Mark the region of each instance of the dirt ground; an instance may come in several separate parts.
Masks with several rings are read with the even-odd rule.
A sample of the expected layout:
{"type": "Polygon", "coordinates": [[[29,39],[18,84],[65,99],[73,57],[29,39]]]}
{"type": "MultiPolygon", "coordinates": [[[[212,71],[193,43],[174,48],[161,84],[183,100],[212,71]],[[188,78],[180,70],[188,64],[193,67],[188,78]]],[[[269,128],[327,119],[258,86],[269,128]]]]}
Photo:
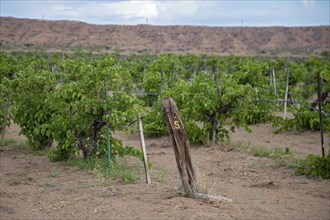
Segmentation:
{"type": "MultiPolygon", "coordinates": [[[[251,126],[254,133],[250,134],[240,129],[232,135],[232,140],[230,146],[193,147],[192,152],[193,161],[201,178],[211,193],[231,198],[234,202],[228,203],[207,204],[196,200],[184,197],[179,192],[180,180],[178,174],[173,151],[167,138],[146,138],[148,157],[152,164],[151,177],[152,183],[147,186],[143,172],[143,166],[140,167],[140,178],[133,184],[124,184],[114,181],[112,185],[105,185],[100,182],[91,171],[68,166],[61,163],[53,163],[45,156],[40,156],[30,153],[27,149],[14,147],[10,145],[0,148],[1,153],[0,192],[0,219],[300,219],[330,219],[330,180],[321,181],[293,175],[296,170],[277,165],[276,159],[252,156],[243,146],[288,147],[295,157],[302,157],[309,153],[320,154],[321,150],[319,133],[313,133],[309,132],[297,133],[288,132],[280,134],[273,134],[272,125],[266,124],[251,126]]],[[[125,143],[139,147],[139,139],[137,134],[128,134],[117,131],[116,136],[122,138],[125,143]]],[[[14,124],[6,134],[6,138],[15,138],[20,141],[25,141],[24,137],[18,135],[19,128],[14,124]]],[[[325,145],[327,153],[330,139],[330,133],[325,133],[325,145]]]]}

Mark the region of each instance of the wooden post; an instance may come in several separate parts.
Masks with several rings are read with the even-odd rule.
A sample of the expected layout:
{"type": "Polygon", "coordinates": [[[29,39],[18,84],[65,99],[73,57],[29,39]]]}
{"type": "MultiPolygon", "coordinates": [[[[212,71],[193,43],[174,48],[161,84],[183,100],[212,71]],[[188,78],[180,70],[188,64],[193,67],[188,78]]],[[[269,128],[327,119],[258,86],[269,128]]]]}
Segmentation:
{"type": "Polygon", "coordinates": [[[285,70],[286,72],[286,86],[285,90],[284,105],[284,119],[286,119],[287,115],[287,107],[288,91],[289,75],[289,70],[287,66],[285,70]]]}
{"type": "Polygon", "coordinates": [[[151,182],[149,173],[148,164],[146,149],[145,144],[143,132],[143,128],[141,118],[139,114],[137,114],[137,120],[139,128],[140,140],[142,152],[143,153],[144,165],[146,177],[146,180],[147,184],[150,184],[151,182]]]}
{"type": "Polygon", "coordinates": [[[274,91],[275,99],[277,95],[276,86],[276,77],[274,67],[272,69],[272,77],[273,83],[274,91]]]}
{"type": "MultiPolygon", "coordinates": [[[[110,163],[111,159],[111,150],[110,129],[109,123],[110,122],[106,121],[106,131],[107,147],[107,152],[108,160],[110,163]]],[[[107,78],[104,79],[105,98],[104,102],[107,103],[108,94],[107,83],[107,78]]]]}
{"type": "Polygon", "coordinates": [[[2,135],[2,139],[4,139],[5,134],[7,125],[8,118],[10,105],[10,92],[7,92],[7,100],[4,113],[3,129],[2,135]]]}
{"type": "Polygon", "coordinates": [[[171,88],[173,91],[174,83],[175,77],[174,79],[175,75],[174,77],[174,64],[172,61],[171,68],[172,77],[171,82],[171,88]]]}
{"type": "Polygon", "coordinates": [[[318,101],[319,113],[320,127],[321,143],[322,156],[324,157],[325,155],[324,145],[323,128],[323,120],[322,109],[321,90],[321,84],[320,73],[318,73],[317,83],[318,85],[318,101]]]}
{"type": "MultiPolygon", "coordinates": [[[[218,132],[217,132],[219,125],[218,120],[216,118],[215,112],[212,116],[212,136],[210,137],[212,137],[211,141],[212,139],[212,144],[215,144],[216,142],[216,136],[218,132]]],[[[216,66],[214,65],[213,64],[212,69],[214,80],[214,81],[217,85],[216,98],[217,100],[220,94],[220,90],[218,84],[218,79],[216,70],[216,66]]]]}
{"type": "Polygon", "coordinates": [[[162,66],[161,75],[160,90],[160,96],[162,94],[163,88],[164,74],[164,66],[162,66]]]}
{"type": "Polygon", "coordinates": [[[196,68],[198,67],[194,66],[193,77],[194,80],[196,77],[196,68]]]}
{"type": "Polygon", "coordinates": [[[211,195],[204,194],[199,192],[196,175],[194,169],[191,157],[190,149],[190,145],[188,137],[184,129],[176,104],[173,99],[170,97],[165,99],[161,99],[160,102],[162,108],[165,116],[165,120],[171,136],[174,151],[177,165],[181,179],[182,184],[185,194],[189,197],[197,199],[207,203],[220,202],[231,202],[232,200],[223,196],[211,195]]]}
{"type": "Polygon", "coordinates": [[[143,74],[143,80],[145,78],[147,70],[147,66],[145,61],[144,63],[144,67],[143,74]]]}
{"type": "Polygon", "coordinates": [[[186,195],[193,198],[195,193],[197,189],[196,177],[191,158],[190,148],[190,144],[186,133],[183,127],[183,124],[180,117],[176,104],[172,98],[165,99],[161,99],[160,101],[163,111],[165,115],[165,120],[171,136],[174,151],[177,165],[180,175],[182,183],[183,189],[186,195]]]}

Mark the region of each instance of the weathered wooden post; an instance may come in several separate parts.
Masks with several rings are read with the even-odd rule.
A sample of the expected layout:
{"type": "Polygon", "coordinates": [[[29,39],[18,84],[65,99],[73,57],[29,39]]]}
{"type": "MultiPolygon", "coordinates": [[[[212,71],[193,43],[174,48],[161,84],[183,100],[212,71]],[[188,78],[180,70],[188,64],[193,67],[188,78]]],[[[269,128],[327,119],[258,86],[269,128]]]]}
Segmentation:
{"type": "Polygon", "coordinates": [[[197,190],[196,176],[191,159],[190,144],[186,133],[183,126],[176,104],[172,98],[165,99],[161,99],[160,101],[163,111],[165,115],[165,120],[171,136],[174,151],[177,165],[180,175],[182,183],[183,188],[186,195],[190,197],[194,197],[194,195],[197,190]]]}
{"type": "Polygon", "coordinates": [[[204,202],[231,202],[232,200],[223,196],[211,195],[204,194],[199,192],[196,175],[193,165],[191,157],[190,149],[190,145],[188,137],[184,129],[176,104],[173,99],[170,97],[165,99],[161,99],[160,102],[165,116],[165,120],[171,136],[174,151],[177,165],[180,175],[182,184],[185,194],[189,197],[201,200],[204,202]]]}
{"type": "Polygon", "coordinates": [[[317,86],[318,102],[318,106],[320,125],[321,144],[322,154],[323,158],[325,155],[324,145],[323,130],[323,122],[322,107],[322,103],[323,101],[321,99],[321,82],[320,73],[318,73],[317,78],[317,86]]]}

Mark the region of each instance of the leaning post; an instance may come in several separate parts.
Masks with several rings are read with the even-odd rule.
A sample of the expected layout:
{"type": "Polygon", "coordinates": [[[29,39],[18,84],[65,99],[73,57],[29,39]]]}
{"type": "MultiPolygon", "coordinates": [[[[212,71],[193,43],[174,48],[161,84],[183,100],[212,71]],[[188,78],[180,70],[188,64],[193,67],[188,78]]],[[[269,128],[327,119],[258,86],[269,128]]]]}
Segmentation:
{"type": "Polygon", "coordinates": [[[219,202],[231,202],[232,200],[228,198],[222,196],[214,195],[210,195],[199,192],[199,187],[198,187],[196,174],[193,166],[190,149],[190,145],[188,137],[186,133],[177,108],[176,104],[170,96],[169,98],[161,99],[160,102],[162,109],[163,109],[165,121],[169,131],[171,137],[176,160],[177,165],[181,179],[183,189],[186,195],[186,196],[203,201],[208,203],[219,202]]]}

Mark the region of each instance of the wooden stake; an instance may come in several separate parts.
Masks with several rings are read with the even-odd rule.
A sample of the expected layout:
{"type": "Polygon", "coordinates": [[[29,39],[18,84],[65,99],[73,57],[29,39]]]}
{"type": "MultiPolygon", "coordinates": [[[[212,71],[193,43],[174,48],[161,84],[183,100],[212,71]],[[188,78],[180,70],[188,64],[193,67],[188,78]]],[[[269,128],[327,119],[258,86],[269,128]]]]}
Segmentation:
{"type": "Polygon", "coordinates": [[[144,138],[143,131],[142,121],[140,116],[141,115],[137,114],[137,120],[139,128],[140,140],[142,152],[143,153],[144,165],[146,177],[146,181],[148,185],[149,184],[151,183],[150,175],[149,174],[148,163],[146,150],[144,138]]]}
{"type": "MultiPolygon", "coordinates": [[[[110,129],[109,123],[110,122],[106,121],[106,132],[107,146],[107,150],[108,160],[110,163],[111,159],[111,150],[110,129]]],[[[106,104],[108,96],[107,82],[107,78],[104,79],[105,95],[105,99],[104,101],[106,104]]]]}
{"type": "Polygon", "coordinates": [[[322,156],[324,157],[325,155],[324,145],[323,130],[323,117],[322,112],[321,89],[321,84],[320,73],[318,73],[317,83],[318,85],[318,101],[319,113],[320,127],[321,143],[322,156]]]}
{"type": "Polygon", "coordinates": [[[168,98],[166,99],[161,99],[160,101],[163,111],[165,115],[165,120],[171,136],[174,151],[177,165],[180,175],[184,192],[189,197],[194,198],[194,195],[197,190],[196,177],[191,158],[190,148],[190,144],[186,133],[183,127],[183,124],[180,117],[176,104],[172,98],[168,98]]]}
{"type": "Polygon", "coordinates": [[[272,69],[272,77],[273,83],[274,91],[275,99],[277,95],[276,86],[276,77],[274,67],[272,69]]]}
{"type": "Polygon", "coordinates": [[[190,144],[186,133],[183,126],[176,104],[173,99],[170,97],[165,99],[161,99],[160,102],[165,116],[165,120],[171,136],[174,151],[177,165],[179,171],[184,192],[189,197],[199,200],[203,202],[211,203],[218,202],[231,202],[232,200],[223,196],[211,195],[204,194],[199,192],[196,175],[194,169],[192,162],[190,150],[190,144]]]}
{"type": "Polygon", "coordinates": [[[288,91],[289,75],[289,71],[288,67],[285,69],[286,73],[286,86],[285,90],[284,105],[284,119],[286,119],[287,115],[287,105],[288,91]]]}
{"type": "MultiPolygon", "coordinates": [[[[217,118],[216,120],[216,116],[217,115],[213,114],[212,119],[212,144],[214,145],[216,142],[216,136],[218,132],[217,132],[219,125],[217,118]]],[[[217,86],[216,96],[217,100],[220,94],[220,91],[218,83],[218,78],[217,74],[216,67],[217,66],[213,65],[212,70],[214,79],[214,83],[215,82],[217,86]]]]}

